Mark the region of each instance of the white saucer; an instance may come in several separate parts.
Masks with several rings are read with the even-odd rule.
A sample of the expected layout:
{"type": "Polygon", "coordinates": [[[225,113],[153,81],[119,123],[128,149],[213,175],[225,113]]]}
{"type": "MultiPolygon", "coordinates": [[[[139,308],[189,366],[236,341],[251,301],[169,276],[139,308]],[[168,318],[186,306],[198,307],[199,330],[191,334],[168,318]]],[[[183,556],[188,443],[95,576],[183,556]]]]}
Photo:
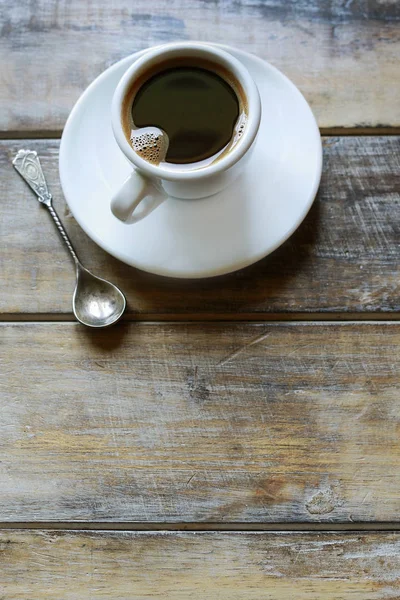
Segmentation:
{"type": "Polygon", "coordinates": [[[256,56],[225,46],[221,46],[245,64],[258,86],[261,95],[263,115],[254,153],[244,173],[226,190],[209,198],[189,201],[169,198],[150,214],[137,223],[129,225],[120,223],[110,212],[110,198],[129,174],[131,168],[114,140],[111,128],[110,104],[114,90],[123,73],[144,52],[139,52],[120,61],[108,69],[92,83],[77,102],[69,117],[63,133],[60,149],[60,174],[62,187],[71,212],[84,231],[102,248],[125,263],[155,274],[185,278],[200,278],[228,273],[249,265],[268,255],[288,238],[300,224],[310,208],[318,188],[322,165],[322,151],[319,131],[310,108],[298,89],[278,70],[256,56]]]}

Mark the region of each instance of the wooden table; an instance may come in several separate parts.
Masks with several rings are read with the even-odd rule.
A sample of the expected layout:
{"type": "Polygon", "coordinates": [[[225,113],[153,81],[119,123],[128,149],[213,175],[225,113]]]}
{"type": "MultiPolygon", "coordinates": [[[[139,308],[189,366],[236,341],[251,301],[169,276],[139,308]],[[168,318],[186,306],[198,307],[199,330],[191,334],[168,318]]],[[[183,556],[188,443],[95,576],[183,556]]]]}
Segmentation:
{"type": "Polygon", "coordinates": [[[0,387],[0,597],[6,599],[234,599],[400,599],[400,338],[399,307],[400,3],[396,0],[286,0],[113,0],[1,0],[0,171],[1,204],[0,387]],[[277,66],[299,86],[315,112],[324,138],[324,170],[319,195],[305,222],[286,244],[262,262],[232,275],[200,282],[169,280],[138,272],[109,257],[85,236],[69,214],[60,189],[57,166],[60,133],[72,105],[91,80],[112,63],[137,50],[160,42],[191,39],[224,42],[255,53],[277,66]],[[53,225],[11,167],[11,159],[21,146],[38,150],[59,211],[85,265],[122,286],[129,302],[125,321],[109,331],[89,331],[76,323],[70,311],[74,273],[53,225]]]}

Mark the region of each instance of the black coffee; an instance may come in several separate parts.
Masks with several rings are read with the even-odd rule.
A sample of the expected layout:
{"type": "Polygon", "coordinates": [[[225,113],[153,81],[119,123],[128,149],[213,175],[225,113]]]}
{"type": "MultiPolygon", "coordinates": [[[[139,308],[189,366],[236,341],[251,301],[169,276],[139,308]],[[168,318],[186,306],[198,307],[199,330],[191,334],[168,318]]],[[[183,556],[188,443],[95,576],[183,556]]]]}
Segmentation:
{"type": "Polygon", "coordinates": [[[163,162],[182,165],[200,162],[220,154],[230,143],[234,137],[243,108],[241,101],[230,83],[215,71],[199,66],[171,66],[167,63],[165,68],[149,77],[135,89],[125,109],[130,122],[125,125],[126,132],[130,130],[129,135],[134,150],[148,162],[156,164],[163,162]]]}

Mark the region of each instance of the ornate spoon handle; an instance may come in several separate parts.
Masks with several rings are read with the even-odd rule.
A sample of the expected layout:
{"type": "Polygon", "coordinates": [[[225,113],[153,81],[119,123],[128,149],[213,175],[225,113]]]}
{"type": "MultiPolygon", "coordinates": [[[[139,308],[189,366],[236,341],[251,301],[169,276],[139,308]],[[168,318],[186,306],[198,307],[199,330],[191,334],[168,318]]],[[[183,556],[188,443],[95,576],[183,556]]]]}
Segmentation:
{"type": "Polygon", "coordinates": [[[70,240],[55,210],[52,205],[52,197],[48,190],[47,185],[41,166],[39,158],[36,151],[28,150],[19,150],[13,161],[14,166],[21,176],[34,192],[37,196],[38,201],[47,207],[51,215],[62,238],[69,250],[75,263],[79,264],[79,260],[70,240]]]}

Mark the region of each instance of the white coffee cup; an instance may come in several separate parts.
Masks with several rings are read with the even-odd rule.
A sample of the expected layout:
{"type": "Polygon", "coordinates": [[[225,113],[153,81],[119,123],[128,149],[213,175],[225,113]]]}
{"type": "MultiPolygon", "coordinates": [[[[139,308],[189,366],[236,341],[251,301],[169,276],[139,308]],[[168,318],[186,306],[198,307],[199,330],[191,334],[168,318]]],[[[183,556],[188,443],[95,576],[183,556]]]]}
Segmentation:
{"type": "Polygon", "coordinates": [[[222,190],[236,178],[249,158],[258,131],[261,118],[261,105],[259,93],[256,84],[243,64],[227,52],[216,46],[193,42],[179,42],[156,47],[148,51],[130,66],[121,79],[114,93],[112,104],[112,125],[115,138],[121,150],[134,168],[130,175],[111,200],[111,210],[115,217],[124,222],[131,223],[136,220],[132,215],[139,203],[149,196],[156,198],[156,206],[164,198],[171,196],[186,199],[194,199],[210,196],[222,190]],[[122,107],[125,96],[138,78],[161,62],[179,57],[205,59],[223,67],[240,85],[245,95],[247,118],[243,132],[237,143],[220,159],[204,167],[191,170],[186,168],[180,171],[176,164],[170,169],[165,162],[159,165],[151,164],[139,156],[133,149],[124,132],[122,121],[122,107]]]}

